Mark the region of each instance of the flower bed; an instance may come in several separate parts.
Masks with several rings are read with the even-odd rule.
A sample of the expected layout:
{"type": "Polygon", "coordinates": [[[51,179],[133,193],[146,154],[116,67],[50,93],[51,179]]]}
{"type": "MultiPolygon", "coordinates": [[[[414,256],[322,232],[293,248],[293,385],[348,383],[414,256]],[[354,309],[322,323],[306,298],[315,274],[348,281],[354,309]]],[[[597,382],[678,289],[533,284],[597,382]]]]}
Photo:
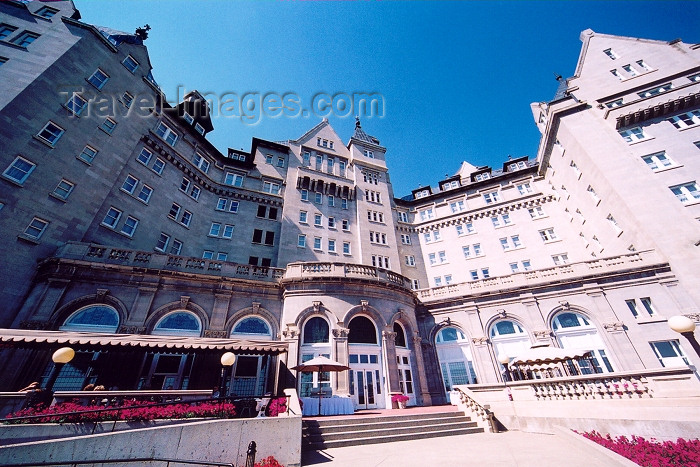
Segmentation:
{"type": "Polygon", "coordinates": [[[700,465],[700,439],[688,440],[680,438],[676,441],[659,442],[654,439],[649,440],[633,435],[631,440],[624,436],[613,439],[609,434],[604,436],[599,433],[593,431],[579,434],[621,455],[643,467],[666,467],[700,465]]]}
{"type": "Polygon", "coordinates": [[[167,405],[159,405],[155,403],[127,401],[121,406],[106,410],[98,406],[84,406],[75,402],[66,402],[47,407],[40,405],[34,408],[28,408],[7,415],[5,423],[16,424],[47,423],[74,423],[112,421],[116,420],[125,421],[137,421],[161,419],[203,418],[207,417],[228,418],[233,418],[236,414],[235,406],[230,403],[215,403],[209,402],[192,405],[187,403],[167,405]],[[36,418],[17,420],[8,420],[12,417],[41,416],[36,418]]]}

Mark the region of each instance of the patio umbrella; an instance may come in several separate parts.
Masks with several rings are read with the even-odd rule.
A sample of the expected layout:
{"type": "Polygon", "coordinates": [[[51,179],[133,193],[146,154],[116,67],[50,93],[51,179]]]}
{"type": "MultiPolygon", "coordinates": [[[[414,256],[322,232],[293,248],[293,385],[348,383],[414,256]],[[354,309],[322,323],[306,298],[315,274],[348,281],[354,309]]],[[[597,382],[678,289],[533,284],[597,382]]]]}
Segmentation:
{"type": "Polygon", "coordinates": [[[292,370],[304,372],[319,372],[318,382],[319,380],[319,415],[321,415],[321,403],[322,395],[321,378],[320,374],[325,371],[329,371],[338,372],[348,370],[350,369],[350,367],[341,363],[332,360],[324,356],[318,356],[301,364],[291,368],[292,370]]]}

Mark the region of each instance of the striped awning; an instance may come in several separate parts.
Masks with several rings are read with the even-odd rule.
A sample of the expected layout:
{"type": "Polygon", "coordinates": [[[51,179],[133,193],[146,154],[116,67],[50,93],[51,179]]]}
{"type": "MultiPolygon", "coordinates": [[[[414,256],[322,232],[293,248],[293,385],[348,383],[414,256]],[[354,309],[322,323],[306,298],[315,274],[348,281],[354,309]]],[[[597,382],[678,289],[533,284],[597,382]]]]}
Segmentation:
{"type": "Polygon", "coordinates": [[[236,338],[219,338],[125,334],[115,334],[91,332],[59,331],[32,330],[26,329],[0,329],[0,342],[5,347],[30,348],[52,348],[60,345],[73,346],[77,349],[121,348],[168,351],[188,351],[195,350],[232,351],[254,353],[270,353],[275,354],[287,352],[287,343],[278,341],[240,339],[236,338]]]}

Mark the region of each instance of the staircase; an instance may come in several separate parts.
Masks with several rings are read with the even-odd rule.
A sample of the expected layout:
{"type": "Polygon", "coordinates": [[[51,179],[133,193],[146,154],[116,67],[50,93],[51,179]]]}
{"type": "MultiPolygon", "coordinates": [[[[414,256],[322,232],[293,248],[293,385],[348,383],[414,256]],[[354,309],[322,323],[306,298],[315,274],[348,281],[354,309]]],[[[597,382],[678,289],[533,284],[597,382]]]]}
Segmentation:
{"type": "Polygon", "coordinates": [[[478,428],[476,423],[462,413],[445,407],[445,411],[426,413],[411,413],[410,409],[403,411],[394,410],[402,415],[357,415],[341,418],[319,418],[302,420],[302,451],[310,451],[349,446],[391,442],[425,438],[448,436],[484,432],[483,428],[478,428]]]}

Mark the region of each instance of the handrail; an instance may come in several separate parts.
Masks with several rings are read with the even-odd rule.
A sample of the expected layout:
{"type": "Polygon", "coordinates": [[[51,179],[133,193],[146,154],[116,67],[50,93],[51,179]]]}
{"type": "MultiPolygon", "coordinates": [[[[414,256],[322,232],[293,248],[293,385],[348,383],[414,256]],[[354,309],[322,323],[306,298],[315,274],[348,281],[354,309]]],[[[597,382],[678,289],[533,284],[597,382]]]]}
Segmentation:
{"type": "Polygon", "coordinates": [[[497,432],[497,430],[493,414],[488,408],[483,406],[469,395],[457,387],[453,387],[453,390],[459,394],[461,404],[472,411],[475,415],[479,417],[483,423],[481,424],[487,424],[486,428],[487,428],[492,432],[497,432]]]}
{"type": "Polygon", "coordinates": [[[237,467],[232,463],[212,462],[192,460],[152,457],[144,457],[142,458],[103,459],[95,459],[76,461],[77,460],[65,461],[47,461],[39,462],[3,464],[4,467],[27,467],[50,466],[71,466],[86,465],[103,464],[126,463],[137,463],[142,465],[146,462],[167,462],[168,467],[172,463],[209,466],[224,467],[237,467]]]}

